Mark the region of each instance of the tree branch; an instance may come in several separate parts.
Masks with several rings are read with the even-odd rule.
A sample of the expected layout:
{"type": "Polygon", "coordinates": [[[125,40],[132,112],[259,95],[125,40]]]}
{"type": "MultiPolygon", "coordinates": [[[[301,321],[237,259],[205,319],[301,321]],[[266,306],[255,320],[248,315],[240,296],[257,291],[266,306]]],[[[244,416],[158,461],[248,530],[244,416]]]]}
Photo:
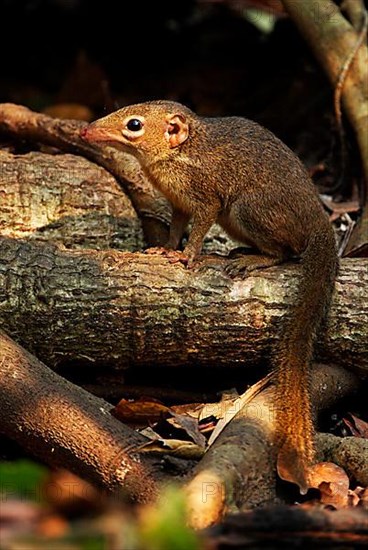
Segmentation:
{"type": "Polygon", "coordinates": [[[53,155],[37,152],[20,155],[16,155],[0,150],[0,187],[1,191],[0,212],[0,231],[3,236],[26,238],[42,241],[52,240],[69,248],[87,247],[92,248],[115,248],[120,247],[131,251],[143,248],[143,237],[140,223],[129,200],[119,187],[116,181],[107,171],[82,157],[68,154],[53,155]]]}
{"type": "MultiPolygon", "coordinates": [[[[70,363],[88,366],[133,367],[158,365],[175,367],[182,366],[254,366],[268,359],[277,342],[280,322],[293,300],[299,269],[295,264],[266,269],[244,279],[231,279],[224,272],[225,260],[203,257],[196,269],[189,270],[180,264],[173,265],[164,257],[114,251],[67,250],[48,245],[9,239],[0,239],[0,327],[53,369],[70,363]]],[[[342,260],[334,299],[325,332],[319,335],[317,350],[323,361],[334,362],[367,372],[368,283],[368,260],[342,260]]]]}
{"type": "Polygon", "coordinates": [[[27,140],[33,143],[37,142],[55,147],[62,151],[81,155],[103,167],[116,177],[117,181],[130,199],[141,221],[146,243],[152,247],[164,243],[168,236],[169,209],[167,201],[157,192],[150,185],[136,160],[131,156],[110,147],[102,147],[88,144],[80,138],[80,130],[86,124],[78,121],[55,119],[43,114],[33,112],[25,107],[12,104],[0,104],[0,132],[15,139],[27,140]]]}
{"type": "MultiPolygon", "coordinates": [[[[345,62],[350,52],[354,50],[358,36],[357,32],[342,15],[337,5],[331,0],[320,0],[316,2],[295,2],[295,0],[282,0],[285,8],[306,40],[328,76],[333,86],[335,86],[345,62]]],[[[357,53],[350,72],[347,76],[344,88],[342,92],[342,99],[350,122],[356,133],[359,145],[366,178],[368,180],[368,94],[368,47],[363,43],[357,53]]]]}
{"type": "MultiPolygon", "coordinates": [[[[308,43],[311,49],[325,71],[334,88],[337,84],[338,80],[349,56],[354,50],[359,40],[359,32],[362,32],[367,16],[365,9],[361,9],[360,30],[354,28],[357,22],[357,10],[362,7],[360,1],[355,3],[354,15],[349,2],[347,8],[353,20],[353,26],[344,18],[338,6],[331,0],[320,0],[316,2],[301,2],[293,0],[283,0],[283,5],[308,43]]],[[[366,247],[368,240],[368,79],[368,48],[364,40],[357,51],[346,77],[342,91],[342,101],[349,121],[355,132],[360,154],[365,180],[365,187],[361,191],[361,201],[364,211],[361,220],[354,232],[354,246],[359,249],[362,245],[366,247]]]]}
{"type": "Polygon", "coordinates": [[[154,474],[154,461],[137,453],[134,448],[147,442],[146,438],[119,422],[110,414],[111,406],[103,400],[92,395],[57,375],[0,331],[0,407],[2,412],[1,433],[20,443],[23,448],[49,465],[66,468],[102,488],[109,491],[122,490],[129,498],[146,503],[155,497],[157,490],[154,474]]]}

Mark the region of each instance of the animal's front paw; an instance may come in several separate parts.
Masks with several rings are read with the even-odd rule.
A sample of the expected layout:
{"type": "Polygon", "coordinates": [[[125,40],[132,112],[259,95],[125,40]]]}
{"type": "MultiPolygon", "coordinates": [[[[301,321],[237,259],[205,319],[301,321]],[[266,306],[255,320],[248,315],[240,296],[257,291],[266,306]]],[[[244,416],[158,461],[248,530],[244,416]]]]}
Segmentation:
{"type": "Polygon", "coordinates": [[[186,266],[190,267],[189,259],[183,252],[175,250],[168,249],[163,247],[154,247],[146,249],[145,253],[152,255],[159,255],[164,257],[168,259],[169,263],[175,264],[176,263],[181,263],[186,266]]]}
{"type": "Polygon", "coordinates": [[[151,248],[147,248],[144,252],[147,254],[152,255],[162,255],[162,256],[166,255],[169,251],[167,248],[163,247],[149,247],[151,248]]]}

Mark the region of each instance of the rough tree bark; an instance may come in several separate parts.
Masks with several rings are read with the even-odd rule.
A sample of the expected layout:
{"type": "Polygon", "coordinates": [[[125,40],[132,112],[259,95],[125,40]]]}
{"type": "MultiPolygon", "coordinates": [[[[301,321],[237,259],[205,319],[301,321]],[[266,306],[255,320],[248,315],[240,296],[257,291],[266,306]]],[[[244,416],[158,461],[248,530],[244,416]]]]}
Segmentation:
{"type": "Polygon", "coordinates": [[[80,138],[80,131],[85,123],[77,121],[54,119],[46,115],[35,113],[25,107],[11,104],[0,104],[0,131],[3,135],[11,137],[16,140],[26,140],[33,144],[39,143],[54,147],[61,151],[82,155],[86,158],[96,162],[114,175],[118,182],[129,198],[141,221],[146,243],[151,246],[162,244],[167,239],[168,233],[169,210],[167,202],[161,195],[154,191],[142,172],[136,160],[131,156],[108,147],[101,148],[88,144],[80,138]]]}
{"type": "Polygon", "coordinates": [[[143,248],[143,237],[140,223],[128,198],[119,187],[115,178],[104,169],[82,157],[69,154],[50,154],[35,152],[20,155],[16,155],[0,150],[0,234],[5,236],[43,241],[51,241],[62,244],[68,248],[123,248],[131,251],[143,248]]]}
{"type": "MultiPolygon", "coordinates": [[[[53,369],[66,364],[92,366],[129,367],[162,365],[169,366],[211,366],[257,365],[268,358],[277,341],[279,324],[292,300],[299,269],[297,265],[287,265],[268,269],[244,279],[230,279],[223,271],[224,259],[208,265],[204,259],[197,269],[189,270],[178,264],[172,265],[164,258],[145,254],[87,250],[64,250],[53,246],[10,239],[0,239],[0,326],[53,369]]],[[[342,261],[326,332],[320,333],[317,349],[319,357],[325,361],[333,361],[350,368],[367,372],[368,283],[368,259],[342,261]]]]}

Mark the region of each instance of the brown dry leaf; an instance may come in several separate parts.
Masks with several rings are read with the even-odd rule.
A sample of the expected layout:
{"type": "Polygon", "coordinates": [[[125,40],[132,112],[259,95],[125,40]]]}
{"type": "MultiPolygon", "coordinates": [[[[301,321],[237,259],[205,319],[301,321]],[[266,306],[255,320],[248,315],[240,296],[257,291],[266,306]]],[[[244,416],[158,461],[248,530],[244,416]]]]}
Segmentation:
{"type": "Polygon", "coordinates": [[[309,470],[309,483],[311,488],[319,489],[320,493],[320,499],[323,504],[333,506],[336,508],[342,508],[348,506],[350,500],[349,483],[349,479],[345,471],[334,463],[326,462],[321,462],[312,466],[309,470]]]}
{"type": "Polygon", "coordinates": [[[164,439],[160,438],[150,442],[146,443],[143,445],[138,447],[136,450],[142,453],[149,453],[161,455],[168,454],[177,457],[194,460],[202,457],[204,453],[204,449],[193,442],[173,439],[164,439]]]}
{"type": "Polygon", "coordinates": [[[216,425],[216,421],[213,419],[209,419],[206,421],[201,422],[199,426],[200,430],[201,433],[205,435],[206,434],[211,434],[213,431],[216,425]]]}
{"type": "Polygon", "coordinates": [[[120,420],[126,423],[145,425],[146,424],[156,422],[165,417],[170,415],[170,409],[161,403],[153,400],[147,400],[141,399],[134,401],[130,401],[125,399],[121,399],[111,412],[111,414],[120,420]]]}
{"type": "Polygon", "coordinates": [[[206,439],[203,435],[199,430],[198,424],[198,420],[197,420],[186,414],[180,414],[172,413],[173,417],[168,419],[167,422],[171,424],[177,428],[183,429],[192,441],[198,445],[203,448],[206,446],[206,439]]]}
{"type": "Polygon", "coordinates": [[[189,416],[198,420],[201,413],[205,405],[204,403],[185,403],[183,404],[171,406],[171,411],[177,414],[184,414],[189,415],[189,416]]]}
{"type": "Polygon", "coordinates": [[[213,418],[220,420],[224,418],[226,411],[230,409],[233,403],[239,398],[239,393],[234,389],[224,391],[221,395],[221,399],[219,402],[207,403],[203,406],[199,414],[199,423],[206,419],[213,418]]]}
{"type": "Polygon", "coordinates": [[[343,419],[345,424],[349,427],[353,436],[363,438],[368,438],[368,423],[364,421],[350,413],[350,417],[352,418],[353,422],[352,422],[348,419],[343,419]]]}
{"type": "Polygon", "coordinates": [[[160,435],[149,426],[147,427],[143,427],[142,429],[138,430],[139,433],[143,435],[147,438],[153,440],[155,440],[160,439],[160,435]]]}
{"type": "Polygon", "coordinates": [[[356,507],[356,506],[368,508],[368,489],[358,486],[353,490],[349,490],[349,506],[352,507],[356,507]]]}
{"type": "Polygon", "coordinates": [[[234,400],[222,400],[219,404],[221,408],[217,411],[221,419],[216,426],[208,442],[208,446],[212,445],[228,423],[232,420],[237,413],[264,389],[268,386],[273,375],[270,373],[247,389],[243,394],[234,400]]]}

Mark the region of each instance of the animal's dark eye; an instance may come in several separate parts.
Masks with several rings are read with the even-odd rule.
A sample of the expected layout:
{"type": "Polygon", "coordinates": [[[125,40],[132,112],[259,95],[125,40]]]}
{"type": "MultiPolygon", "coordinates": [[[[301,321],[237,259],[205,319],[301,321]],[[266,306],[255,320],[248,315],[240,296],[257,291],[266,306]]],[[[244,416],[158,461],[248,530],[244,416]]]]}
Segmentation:
{"type": "Polygon", "coordinates": [[[134,132],[137,131],[141,130],[143,126],[142,122],[139,119],[133,118],[129,120],[126,125],[127,129],[134,132]]]}

